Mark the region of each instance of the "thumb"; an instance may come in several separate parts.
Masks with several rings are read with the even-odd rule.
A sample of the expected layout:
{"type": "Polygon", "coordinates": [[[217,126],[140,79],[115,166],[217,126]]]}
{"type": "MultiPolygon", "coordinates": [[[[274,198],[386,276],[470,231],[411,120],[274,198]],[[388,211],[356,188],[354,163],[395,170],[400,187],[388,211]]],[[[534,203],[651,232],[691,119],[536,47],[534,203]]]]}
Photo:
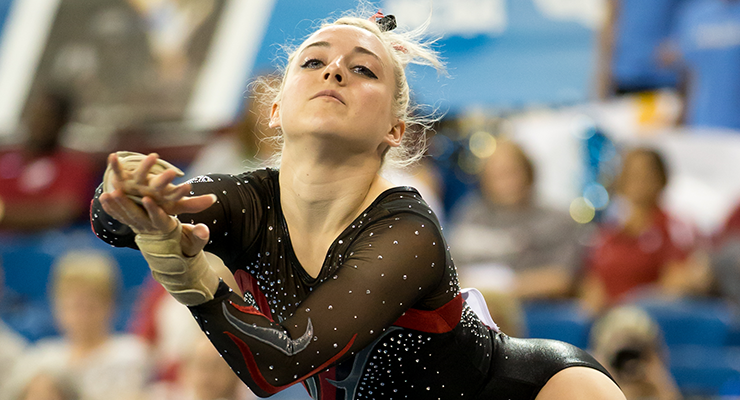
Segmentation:
{"type": "Polygon", "coordinates": [[[194,256],[203,249],[209,240],[210,233],[208,227],[204,224],[191,225],[189,224],[183,224],[183,235],[181,245],[183,254],[189,257],[194,256]]]}

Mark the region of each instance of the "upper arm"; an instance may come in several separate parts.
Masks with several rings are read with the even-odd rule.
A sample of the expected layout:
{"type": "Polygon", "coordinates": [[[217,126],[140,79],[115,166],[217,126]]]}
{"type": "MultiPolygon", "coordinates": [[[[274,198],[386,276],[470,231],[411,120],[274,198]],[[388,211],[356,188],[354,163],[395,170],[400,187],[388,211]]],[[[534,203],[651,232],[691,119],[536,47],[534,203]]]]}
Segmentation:
{"type": "MultiPolygon", "coordinates": [[[[243,299],[233,294],[193,308],[203,329],[210,332],[209,336],[236,372],[254,390],[268,394],[279,390],[361,350],[374,341],[406,311],[427,294],[439,286],[446,267],[444,243],[438,229],[430,221],[411,215],[405,215],[385,221],[380,221],[368,227],[353,239],[348,255],[335,274],[316,286],[290,317],[279,324],[271,321],[243,299]]],[[[270,285],[281,282],[276,278],[262,283],[270,285]]]]}
{"type": "Polygon", "coordinates": [[[215,254],[227,265],[234,261],[243,249],[247,248],[254,240],[259,231],[264,213],[263,209],[264,205],[262,189],[256,182],[249,182],[249,175],[241,175],[237,176],[212,174],[191,179],[192,188],[191,195],[215,194],[217,198],[216,202],[208,208],[196,214],[182,214],[177,217],[184,223],[196,224],[203,223],[209,228],[210,236],[205,251],[215,254]]]}
{"type": "Polygon", "coordinates": [[[413,306],[425,295],[439,286],[445,271],[445,245],[437,228],[427,220],[408,214],[374,224],[360,233],[350,249],[349,256],[334,275],[317,288],[301,305],[299,312],[308,317],[317,314],[328,325],[317,325],[316,329],[336,338],[335,328],[344,332],[344,340],[348,340],[350,335],[358,334],[355,348],[360,349],[376,338],[379,332],[393,323],[409,308],[413,306]]]}

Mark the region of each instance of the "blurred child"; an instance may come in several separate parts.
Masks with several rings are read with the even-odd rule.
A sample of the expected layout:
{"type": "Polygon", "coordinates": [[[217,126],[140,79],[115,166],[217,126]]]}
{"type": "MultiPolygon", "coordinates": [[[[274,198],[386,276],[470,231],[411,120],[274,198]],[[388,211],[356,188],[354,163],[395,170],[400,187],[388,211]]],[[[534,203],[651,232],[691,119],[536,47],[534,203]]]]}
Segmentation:
{"type": "Polygon", "coordinates": [[[82,251],[73,251],[62,256],[55,264],[50,289],[55,320],[61,333],[61,337],[41,340],[33,346],[14,371],[20,373],[28,369],[29,365],[56,370],[62,369],[68,372],[80,391],[81,398],[87,400],[129,399],[137,395],[149,378],[149,369],[146,345],[133,335],[116,335],[111,332],[111,321],[114,310],[114,302],[119,276],[115,263],[108,255],[90,250],[82,251]]]}

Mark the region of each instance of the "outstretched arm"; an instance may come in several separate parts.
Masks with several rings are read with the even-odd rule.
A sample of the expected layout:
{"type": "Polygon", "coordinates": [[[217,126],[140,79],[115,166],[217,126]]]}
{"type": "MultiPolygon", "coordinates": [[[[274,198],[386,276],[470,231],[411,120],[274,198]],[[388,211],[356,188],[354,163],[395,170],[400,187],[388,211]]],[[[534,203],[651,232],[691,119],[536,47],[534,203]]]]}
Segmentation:
{"type": "Polygon", "coordinates": [[[148,197],[168,214],[173,215],[184,213],[194,213],[204,210],[213,204],[216,199],[214,195],[207,195],[188,197],[191,187],[190,183],[185,183],[177,185],[173,184],[174,179],[182,175],[179,169],[160,159],[155,152],[146,156],[140,154],[119,152],[109,155],[103,186],[103,192],[99,199],[104,209],[119,221],[140,232],[157,228],[148,225],[148,218],[142,218],[142,214],[135,212],[128,214],[136,209],[130,208],[123,202],[123,198],[127,197],[136,203],[141,204],[144,197],[148,197]]]}
{"type": "Polygon", "coordinates": [[[189,184],[177,185],[171,184],[179,171],[153,154],[148,156],[132,153],[119,153],[109,156],[109,164],[103,186],[109,191],[99,195],[99,204],[93,203],[93,225],[97,233],[107,240],[124,239],[122,245],[133,245],[133,235],[137,245],[149,262],[154,276],[177,299],[185,304],[198,304],[210,299],[218,284],[219,275],[233,288],[238,288],[230,272],[224,269],[216,273],[206,260],[202,250],[208,240],[209,230],[204,224],[191,224],[181,225],[178,220],[163,210],[168,207],[170,213],[185,212],[197,212],[212,205],[216,198],[212,194],[185,198],[184,193],[191,193],[189,184]],[[124,155],[124,160],[119,160],[119,155],[124,155]]]}

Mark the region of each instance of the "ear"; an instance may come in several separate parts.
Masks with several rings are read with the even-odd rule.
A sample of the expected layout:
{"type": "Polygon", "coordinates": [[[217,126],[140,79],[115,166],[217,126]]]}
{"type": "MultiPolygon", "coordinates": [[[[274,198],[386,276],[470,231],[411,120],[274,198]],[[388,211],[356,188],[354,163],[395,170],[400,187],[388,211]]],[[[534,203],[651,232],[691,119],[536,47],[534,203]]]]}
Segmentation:
{"type": "Polygon", "coordinates": [[[277,103],[273,103],[271,107],[270,116],[270,120],[268,126],[271,128],[281,127],[280,112],[280,105],[277,103]]]}
{"type": "Polygon", "coordinates": [[[391,147],[397,147],[401,145],[404,133],[405,133],[406,125],[404,121],[398,120],[395,125],[392,126],[390,130],[386,135],[384,142],[391,147]]]}

